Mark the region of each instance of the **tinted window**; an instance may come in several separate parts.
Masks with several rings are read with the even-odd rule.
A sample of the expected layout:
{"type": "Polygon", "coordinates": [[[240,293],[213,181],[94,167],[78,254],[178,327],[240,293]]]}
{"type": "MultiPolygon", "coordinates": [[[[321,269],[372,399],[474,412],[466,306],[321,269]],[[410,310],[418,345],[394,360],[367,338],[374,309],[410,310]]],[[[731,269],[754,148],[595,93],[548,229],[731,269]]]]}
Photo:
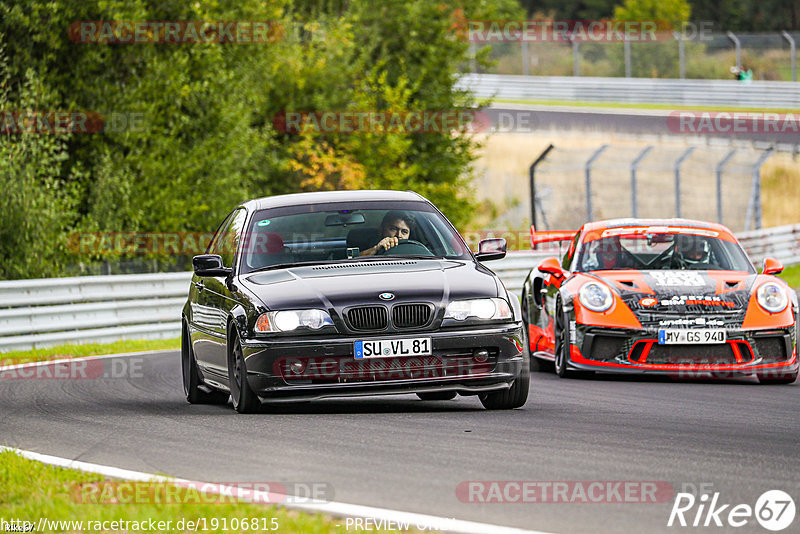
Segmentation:
{"type": "Polygon", "coordinates": [[[243,273],[268,267],[316,262],[332,262],[348,260],[365,260],[378,257],[432,257],[458,259],[471,258],[471,254],[461,238],[448,222],[429,204],[422,202],[372,202],[337,203],[269,209],[255,212],[246,234],[245,252],[241,266],[243,273]]]}

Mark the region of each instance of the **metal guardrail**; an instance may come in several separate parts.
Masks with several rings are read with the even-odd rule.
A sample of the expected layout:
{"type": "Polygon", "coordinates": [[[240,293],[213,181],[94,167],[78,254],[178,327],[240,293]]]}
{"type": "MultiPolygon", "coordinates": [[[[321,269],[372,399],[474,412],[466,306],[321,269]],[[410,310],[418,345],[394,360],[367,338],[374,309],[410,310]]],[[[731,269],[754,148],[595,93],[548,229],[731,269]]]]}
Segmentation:
{"type": "Polygon", "coordinates": [[[800,224],[795,224],[753,231],[738,233],[737,237],[752,259],[757,263],[761,262],[767,256],[775,257],[785,265],[800,264],[800,224]]]}
{"type": "Polygon", "coordinates": [[[479,97],[518,100],[593,102],[638,103],[703,106],[727,106],[782,109],[800,109],[800,84],[794,82],[758,81],[743,83],[733,80],[677,79],[588,77],[503,75],[488,74],[464,74],[457,83],[458,88],[471,90],[479,97]]]}
{"type": "MultiPolygon", "coordinates": [[[[187,295],[191,272],[131,275],[96,276],[12,281],[0,281],[0,351],[21,350],[68,343],[107,342],[123,339],[173,338],[180,336],[180,311],[187,295]]],[[[766,256],[774,256],[786,264],[800,263],[800,224],[738,234],[739,238],[753,260],[759,262],[766,256]]],[[[509,291],[518,295],[528,273],[542,258],[556,254],[544,251],[511,252],[504,259],[491,262],[486,265],[498,274],[509,291]]]]}

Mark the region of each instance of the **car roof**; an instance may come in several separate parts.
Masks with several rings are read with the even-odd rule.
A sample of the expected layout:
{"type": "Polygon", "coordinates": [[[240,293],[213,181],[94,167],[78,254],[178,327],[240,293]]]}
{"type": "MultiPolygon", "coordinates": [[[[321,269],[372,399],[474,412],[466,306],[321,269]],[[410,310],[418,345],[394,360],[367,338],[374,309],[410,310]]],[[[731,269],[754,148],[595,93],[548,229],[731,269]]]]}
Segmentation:
{"type": "Polygon", "coordinates": [[[631,227],[666,226],[676,227],[706,229],[715,231],[728,240],[736,241],[735,237],[731,231],[725,226],[721,224],[681,218],[657,219],[647,219],[620,218],[590,222],[583,225],[583,232],[585,236],[588,233],[612,228],[631,227]]]}
{"type": "Polygon", "coordinates": [[[417,193],[410,191],[378,190],[347,190],[345,191],[332,191],[301,193],[271,196],[250,200],[241,205],[251,209],[265,209],[279,207],[338,202],[373,201],[429,201],[417,193]]]}

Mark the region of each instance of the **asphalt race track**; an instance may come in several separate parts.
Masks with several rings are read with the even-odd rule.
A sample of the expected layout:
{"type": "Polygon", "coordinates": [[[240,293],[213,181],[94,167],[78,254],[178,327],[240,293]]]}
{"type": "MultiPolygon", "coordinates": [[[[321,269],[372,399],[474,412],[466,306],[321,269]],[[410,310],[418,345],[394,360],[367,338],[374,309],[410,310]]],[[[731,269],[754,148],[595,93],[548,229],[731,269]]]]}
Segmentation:
{"type": "MultiPolygon", "coordinates": [[[[119,378],[81,379],[0,379],[0,443],[22,449],[116,467],[206,481],[325,482],[335,488],[332,500],[552,532],[600,532],[709,531],[766,532],[752,517],[744,528],[666,528],[675,496],[656,504],[557,503],[478,504],[459,501],[455,489],[464,481],[658,481],[670,483],[674,492],[699,487],[719,493],[719,503],[754,505],[762,492],[776,488],[796,495],[800,486],[800,384],[761,387],[749,379],[722,383],[607,377],[560,379],[549,373],[534,373],[528,405],[515,411],[493,412],[482,409],[476,397],[425,403],[412,396],[333,400],[270,408],[254,416],[237,415],[229,406],[191,406],[183,398],[178,351],[169,351],[130,358],[119,378]]],[[[688,522],[694,519],[696,507],[686,514],[688,522]]]]}

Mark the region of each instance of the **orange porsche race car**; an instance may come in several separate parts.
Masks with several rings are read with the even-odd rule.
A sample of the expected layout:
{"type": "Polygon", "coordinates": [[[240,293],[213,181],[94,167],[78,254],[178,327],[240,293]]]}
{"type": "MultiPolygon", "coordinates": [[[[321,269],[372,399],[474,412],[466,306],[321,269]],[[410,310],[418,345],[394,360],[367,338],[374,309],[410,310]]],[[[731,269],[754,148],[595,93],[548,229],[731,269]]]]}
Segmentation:
{"type": "Polygon", "coordinates": [[[560,378],[568,376],[576,370],[623,373],[664,373],[679,377],[724,377],[756,375],[762,383],[792,383],[798,376],[797,339],[799,310],[797,294],[776,275],[784,268],[776,258],[765,258],[763,273],[759,274],[730,230],[722,225],[682,219],[639,220],[620,219],[587,223],[574,234],[530,231],[532,244],[560,240],[569,242],[563,258],[548,257],[529,273],[522,292],[522,312],[531,358],[531,368],[539,370],[552,365],[560,378]]]}

